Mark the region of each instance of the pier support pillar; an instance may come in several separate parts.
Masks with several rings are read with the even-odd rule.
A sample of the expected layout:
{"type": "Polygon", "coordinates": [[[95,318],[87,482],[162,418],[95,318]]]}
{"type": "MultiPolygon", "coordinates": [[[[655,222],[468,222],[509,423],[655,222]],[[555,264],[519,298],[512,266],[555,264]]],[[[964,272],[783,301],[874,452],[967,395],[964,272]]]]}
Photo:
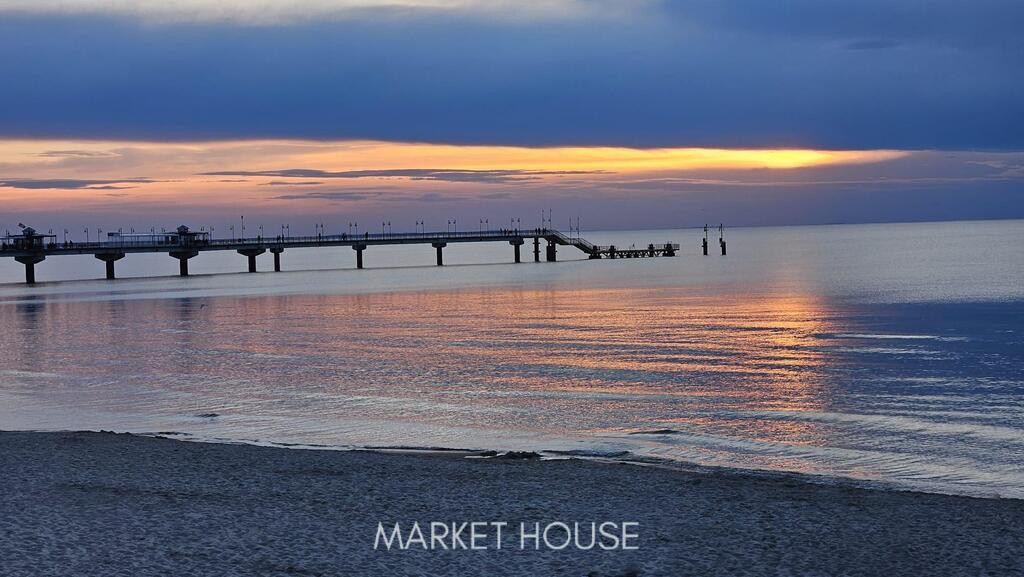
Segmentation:
{"type": "Polygon", "coordinates": [[[546,250],[546,261],[551,262],[556,262],[556,247],[555,242],[549,241],[546,250]]]}
{"type": "Polygon", "coordinates": [[[520,238],[509,241],[514,248],[514,263],[521,263],[521,247],[525,241],[520,238]]]}
{"type": "Polygon", "coordinates": [[[666,243],[664,247],[663,256],[672,257],[676,256],[674,247],[672,243],[666,243]]]}
{"type": "Polygon", "coordinates": [[[25,274],[26,284],[35,284],[35,264],[41,262],[46,259],[44,255],[28,255],[24,256],[16,256],[14,260],[25,265],[25,274]]]}
{"type": "Polygon", "coordinates": [[[356,251],[356,261],[357,269],[363,269],[363,252],[366,248],[366,245],[360,244],[352,245],[352,249],[356,251]]]}
{"type": "Polygon", "coordinates": [[[179,260],[179,274],[184,277],[189,275],[188,260],[198,255],[198,251],[176,251],[168,253],[170,256],[179,260]]]}
{"type": "Polygon", "coordinates": [[[437,266],[443,266],[443,256],[442,249],[447,246],[445,242],[437,242],[431,244],[436,250],[436,262],[437,266]]]}
{"type": "Polygon", "coordinates": [[[533,249],[534,257],[534,262],[540,262],[540,242],[539,237],[534,237],[534,251],[533,249]]]}
{"type": "Polygon", "coordinates": [[[705,237],[702,241],[703,256],[707,256],[708,254],[708,242],[706,238],[705,237]]]}
{"type": "Polygon", "coordinates": [[[280,261],[281,263],[280,255],[284,249],[282,248],[273,248],[269,250],[273,254],[274,262],[274,272],[281,272],[281,268],[280,261]]]}
{"type": "Polygon", "coordinates": [[[96,258],[105,262],[106,275],[106,279],[111,280],[115,279],[115,271],[114,262],[125,257],[125,253],[100,253],[94,255],[96,258]]]}
{"type": "Polygon", "coordinates": [[[720,239],[721,255],[725,256],[726,254],[727,256],[726,241],[724,239],[720,239]]]}
{"type": "Polygon", "coordinates": [[[247,257],[248,261],[248,272],[253,273],[257,272],[256,263],[256,258],[257,256],[266,252],[264,248],[255,248],[251,249],[238,249],[237,252],[242,255],[247,257]]]}

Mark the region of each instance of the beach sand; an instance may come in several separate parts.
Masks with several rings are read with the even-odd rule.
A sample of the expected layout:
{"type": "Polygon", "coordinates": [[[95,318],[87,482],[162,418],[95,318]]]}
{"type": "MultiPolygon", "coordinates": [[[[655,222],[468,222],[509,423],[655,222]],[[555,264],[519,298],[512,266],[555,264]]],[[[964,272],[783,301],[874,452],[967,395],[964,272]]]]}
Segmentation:
{"type": "Polygon", "coordinates": [[[199,443],[124,434],[0,432],[0,574],[5,577],[63,575],[111,576],[409,575],[751,575],[1024,575],[1024,500],[970,498],[809,483],[797,477],[770,478],[723,472],[688,472],[610,463],[466,458],[460,454],[405,454],[284,449],[243,445],[199,443]],[[378,521],[391,526],[395,522],[506,521],[515,536],[520,522],[639,521],[639,550],[520,550],[518,539],[506,538],[504,549],[468,550],[373,550],[378,521]]]}

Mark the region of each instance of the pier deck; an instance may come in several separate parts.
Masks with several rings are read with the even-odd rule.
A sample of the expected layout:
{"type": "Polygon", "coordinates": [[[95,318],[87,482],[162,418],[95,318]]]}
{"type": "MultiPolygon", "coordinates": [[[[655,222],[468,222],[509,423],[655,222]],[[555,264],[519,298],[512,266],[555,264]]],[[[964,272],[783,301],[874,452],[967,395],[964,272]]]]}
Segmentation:
{"type": "Polygon", "coordinates": [[[188,276],[188,260],[202,252],[232,250],[248,258],[249,272],[256,272],[256,257],[268,251],[274,255],[274,271],[280,271],[281,253],[288,248],[348,246],[355,250],[357,268],[363,268],[363,253],[370,245],[429,244],[436,249],[436,265],[443,265],[443,248],[452,243],[508,242],[514,249],[514,262],[521,263],[521,246],[532,241],[534,261],[541,262],[541,244],[544,244],[544,261],[557,261],[557,246],[571,246],[583,252],[591,259],[674,256],[680,245],[671,243],[653,243],[644,248],[619,249],[614,246],[598,246],[577,236],[568,236],[557,230],[544,228],[528,229],[504,229],[468,232],[371,233],[303,236],[287,236],[214,239],[205,232],[194,232],[183,226],[173,232],[133,235],[112,234],[105,242],[57,242],[53,234],[38,234],[34,229],[25,228],[21,234],[6,237],[0,245],[0,257],[10,257],[25,265],[27,284],[35,283],[34,267],[48,256],[69,255],[92,255],[106,264],[106,278],[115,279],[114,263],[130,253],[163,252],[179,260],[179,275],[188,276]]]}

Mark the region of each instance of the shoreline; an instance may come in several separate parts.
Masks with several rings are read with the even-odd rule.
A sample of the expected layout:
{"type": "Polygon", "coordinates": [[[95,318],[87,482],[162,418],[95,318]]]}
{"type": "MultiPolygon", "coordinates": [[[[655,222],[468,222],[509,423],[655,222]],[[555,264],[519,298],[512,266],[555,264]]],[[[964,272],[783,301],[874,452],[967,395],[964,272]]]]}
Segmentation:
{"type": "Polygon", "coordinates": [[[624,450],[617,454],[609,453],[536,448],[498,449],[434,446],[342,445],[284,442],[254,439],[239,439],[197,436],[191,433],[166,431],[158,432],[142,432],[98,430],[72,431],[31,430],[9,432],[62,433],[93,432],[107,434],[125,434],[143,437],[163,438],[185,442],[251,446],[305,451],[364,452],[401,455],[406,454],[436,455],[456,458],[505,459],[504,453],[513,453],[521,456],[512,457],[546,461],[573,460],[610,465],[622,465],[651,468],[700,475],[721,475],[730,477],[760,479],[887,492],[915,493],[992,500],[1024,501],[1024,497],[1007,496],[994,491],[989,493],[967,491],[960,493],[904,485],[897,481],[859,478],[784,470],[747,468],[706,464],[661,457],[648,456],[624,450]]]}
{"type": "Polygon", "coordinates": [[[464,453],[355,450],[296,450],[255,445],[181,441],[165,437],[93,432],[0,432],[0,459],[6,472],[0,484],[0,553],[7,575],[305,575],[372,574],[421,575],[465,572],[494,575],[556,574],[575,575],[979,574],[1012,575],[1024,569],[1024,501],[866,488],[718,471],[691,471],[580,459],[473,459],[464,453]],[[503,521],[514,527],[523,522],[638,522],[638,550],[518,550],[373,550],[376,525],[419,522],[503,521]]]}

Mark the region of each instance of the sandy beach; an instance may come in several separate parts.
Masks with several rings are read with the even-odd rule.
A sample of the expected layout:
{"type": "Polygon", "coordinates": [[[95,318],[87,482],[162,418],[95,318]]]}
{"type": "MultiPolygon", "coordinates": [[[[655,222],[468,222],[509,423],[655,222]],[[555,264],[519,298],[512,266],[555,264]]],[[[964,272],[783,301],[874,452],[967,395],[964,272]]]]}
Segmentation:
{"type": "Polygon", "coordinates": [[[54,433],[0,432],[0,557],[4,576],[111,575],[445,575],[1019,575],[1024,569],[1024,501],[888,491],[808,483],[796,478],[762,478],[729,473],[696,473],[596,462],[466,458],[464,454],[405,454],[284,449],[243,445],[199,443],[124,434],[81,432],[54,433]],[[521,549],[510,534],[503,549],[469,550],[373,549],[378,524],[504,521],[511,532],[522,523],[637,521],[637,550],[521,549]]]}

